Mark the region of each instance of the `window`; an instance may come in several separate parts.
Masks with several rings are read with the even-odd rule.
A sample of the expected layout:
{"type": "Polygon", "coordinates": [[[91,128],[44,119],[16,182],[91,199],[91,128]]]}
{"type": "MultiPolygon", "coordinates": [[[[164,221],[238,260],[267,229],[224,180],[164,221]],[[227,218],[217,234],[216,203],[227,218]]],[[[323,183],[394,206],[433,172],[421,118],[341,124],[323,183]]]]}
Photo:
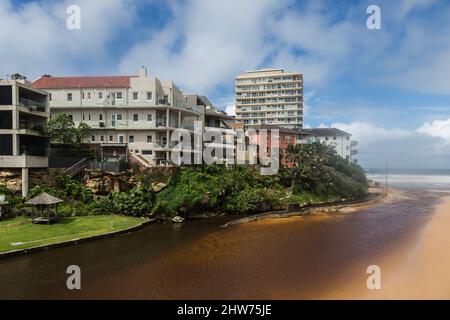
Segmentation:
{"type": "Polygon", "coordinates": [[[99,121],[102,121],[103,119],[103,115],[101,114],[99,114],[99,121]]]}
{"type": "Polygon", "coordinates": [[[133,101],[137,101],[138,99],[138,92],[133,92],[133,101]]]}
{"type": "Polygon", "coordinates": [[[102,92],[98,92],[98,99],[103,99],[103,93],[102,92]]]}
{"type": "Polygon", "coordinates": [[[49,97],[49,101],[52,101],[52,94],[50,92],[49,97]]]}
{"type": "Polygon", "coordinates": [[[72,101],[73,98],[72,93],[67,93],[67,101],[72,101]]]}
{"type": "Polygon", "coordinates": [[[112,142],[113,142],[113,137],[111,134],[109,137],[109,141],[112,142]]]}
{"type": "Polygon", "coordinates": [[[123,117],[122,119],[122,114],[117,114],[117,119],[118,121],[122,121],[123,117]]]}
{"type": "Polygon", "coordinates": [[[123,96],[122,92],[117,92],[116,95],[116,99],[120,100],[124,97],[123,96]]]}
{"type": "Polygon", "coordinates": [[[147,120],[148,122],[152,122],[152,114],[148,114],[147,116],[147,120]]]}
{"type": "Polygon", "coordinates": [[[148,101],[152,100],[152,92],[147,92],[147,101],[148,101]]]}
{"type": "Polygon", "coordinates": [[[133,117],[133,122],[138,122],[139,120],[138,114],[134,114],[133,117]]]}
{"type": "Polygon", "coordinates": [[[85,94],[86,93],[82,92],[82,97],[83,101],[85,98],[85,94]]]}
{"type": "Polygon", "coordinates": [[[145,155],[152,155],[153,154],[152,150],[142,150],[142,154],[145,155]]]}
{"type": "Polygon", "coordinates": [[[129,136],[129,143],[134,143],[134,136],[129,136]]]}
{"type": "Polygon", "coordinates": [[[88,98],[90,101],[91,97],[91,92],[88,92],[88,98]]]}
{"type": "Polygon", "coordinates": [[[104,137],[102,134],[100,137],[100,141],[103,142],[104,142],[104,137]]]}
{"type": "Polygon", "coordinates": [[[69,119],[73,121],[73,115],[69,114],[68,115],[69,119]]]}
{"type": "Polygon", "coordinates": [[[89,113],[88,118],[89,122],[91,119],[91,115],[89,113]]]}
{"type": "Polygon", "coordinates": [[[152,136],[150,135],[148,136],[147,137],[147,143],[152,143],[152,136]]]}
{"type": "Polygon", "coordinates": [[[82,120],[85,121],[85,115],[83,113],[82,118],[82,120]]]}
{"type": "Polygon", "coordinates": [[[95,142],[95,135],[92,135],[91,137],[91,141],[94,142],[95,142]]]}

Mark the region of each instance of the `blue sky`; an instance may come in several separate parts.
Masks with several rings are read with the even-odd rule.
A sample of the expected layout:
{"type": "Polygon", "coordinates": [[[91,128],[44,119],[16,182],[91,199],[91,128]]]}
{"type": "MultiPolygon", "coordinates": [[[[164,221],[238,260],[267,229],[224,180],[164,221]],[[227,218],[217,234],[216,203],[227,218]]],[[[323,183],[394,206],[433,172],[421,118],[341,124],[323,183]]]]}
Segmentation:
{"type": "Polygon", "coordinates": [[[172,79],[185,91],[205,94],[222,109],[233,112],[233,77],[243,71],[263,67],[277,67],[304,73],[305,87],[305,124],[309,126],[334,126],[351,132],[360,143],[360,163],[367,167],[382,167],[387,160],[394,167],[450,168],[450,3],[445,0],[352,1],[236,0],[103,0],[37,1],[1,0],[0,8],[0,78],[17,71],[33,79],[42,74],[64,75],[135,74],[140,65],[147,65],[150,74],[163,79],[172,79]],[[71,4],[80,5],[81,13],[81,30],[67,30],[66,25],[66,8],[71,4]],[[381,10],[382,30],[369,30],[366,26],[368,4],[377,4],[381,10]]]}

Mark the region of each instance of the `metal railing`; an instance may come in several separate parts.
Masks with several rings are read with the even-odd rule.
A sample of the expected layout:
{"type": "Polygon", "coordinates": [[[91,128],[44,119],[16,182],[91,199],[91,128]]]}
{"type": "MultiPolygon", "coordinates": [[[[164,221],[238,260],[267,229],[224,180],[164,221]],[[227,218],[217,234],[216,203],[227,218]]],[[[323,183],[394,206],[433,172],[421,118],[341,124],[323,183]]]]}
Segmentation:
{"type": "Polygon", "coordinates": [[[37,101],[24,98],[19,98],[19,104],[22,106],[27,108],[31,111],[45,112],[46,111],[46,107],[45,103],[44,103],[37,101]]]}
{"type": "Polygon", "coordinates": [[[84,158],[78,162],[71,167],[65,170],[61,175],[66,175],[72,178],[74,177],[83,171],[87,166],[87,158],[84,158]]]}

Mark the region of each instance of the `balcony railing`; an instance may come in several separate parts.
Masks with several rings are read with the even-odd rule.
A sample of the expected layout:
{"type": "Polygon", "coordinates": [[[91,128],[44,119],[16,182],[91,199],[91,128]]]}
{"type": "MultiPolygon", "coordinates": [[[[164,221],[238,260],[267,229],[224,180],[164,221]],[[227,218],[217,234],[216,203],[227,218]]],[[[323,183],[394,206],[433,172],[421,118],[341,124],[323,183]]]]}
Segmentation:
{"type": "Polygon", "coordinates": [[[37,101],[24,98],[20,98],[19,101],[20,106],[26,107],[27,108],[31,111],[45,112],[46,111],[46,107],[45,103],[39,102],[37,101]]]}
{"type": "Polygon", "coordinates": [[[30,130],[39,132],[44,134],[48,133],[48,128],[46,124],[32,122],[26,121],[21,120],[20,122],[19,120],[19,129],[26,130],[30,130]]]}
{"type": "Polygon", "coordinates": [[[19,148],[19,153],[20,155],[37,156],[45,157],[48,155],[48,151],[46,147],[41,148],[41,147],[21,146],[19,148]]]}

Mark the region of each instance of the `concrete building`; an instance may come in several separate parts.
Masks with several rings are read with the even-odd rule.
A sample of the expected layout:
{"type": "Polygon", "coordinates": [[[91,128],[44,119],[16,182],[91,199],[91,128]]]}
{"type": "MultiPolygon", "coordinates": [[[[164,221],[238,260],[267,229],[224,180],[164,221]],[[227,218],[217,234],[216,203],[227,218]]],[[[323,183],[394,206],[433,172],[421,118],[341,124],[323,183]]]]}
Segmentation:
{"type": "Polygon", "coordinates": [[[303,143],[324,142],[328,145],[333,147],[336,151],[338,155],[352,163],[357,163],[357,160],[353,158],[358,152],[356,148],[357,144],[357,141],[352,141],[350,133],[340,130],[336,128],[315,128],[311,129],[303,129],[301,132],[301,138],[298,143],[303,143]]]}
{"type": "Polygon", "coordinates": [[[86,142],[97,145],[101,148],[103,160],[122,159],[132,158],[145,166],[170,164],[172,143],[170,142],[171,132],[177,128],[193,129],[193,119],[199,119],[201,114],[188,106],[186,98],[178,87],[171,81],[166,81],[153,77],[148,77],[146,67],[141,67],[138,75],[128,76],[53,77],[49,76],[43,76],[33,82],[33,87],[49,91],[50,109],[52,116],[62,113],[69,115],[77,125],[82,122],[88,124],[92,129],[86,142]]]}
{"type": "Polygon", "coordinates": [[[48,101],[48,96],[46,92],[31,87],[31,83],[27,81],[24,77],[17,75],[17,79],[11,80],[0,80],[0,170],[10,170],[14,176],[14,171],[21,170],[21,180],[22,195],[27,197],[29,186],[29,176],[30,170],[48,167],[48,159],[49,139],[47,133],[47,122],[49,114],[48,101]]]}
{"type": "Polygon", "coordinates": [[[300,135],[298,129],[290,129],[278,126],[270,125],[262,125],[258,126],[254,126],[253,128],[256,132],[258,142],[260,139],[260,129],[266,130],[267,134],[267,155],[270,156],[270,151],[273,146],[279,148],[280,165],[284,167],[291,167],[292,163],[288,161],[287,156],[287,152],[289,145],[296,145],[300,135]],[[276,139],[272,139],[272,130],[278,130],[279,135],[278,142],[276,139]],[[271,141],[274,140],[274,143],[271,141]]]}
{"type": "Polygon", "coordinates": [[[276,125],[291,129],[301,129],[303,124],[303,74],[296,72],[286,72],[281,69],[262,69],[254,71],[248,71],[237,76],[235,80],[236,106],[236,122],[244,124],[246,128],[261,125],[276,125]]]}

